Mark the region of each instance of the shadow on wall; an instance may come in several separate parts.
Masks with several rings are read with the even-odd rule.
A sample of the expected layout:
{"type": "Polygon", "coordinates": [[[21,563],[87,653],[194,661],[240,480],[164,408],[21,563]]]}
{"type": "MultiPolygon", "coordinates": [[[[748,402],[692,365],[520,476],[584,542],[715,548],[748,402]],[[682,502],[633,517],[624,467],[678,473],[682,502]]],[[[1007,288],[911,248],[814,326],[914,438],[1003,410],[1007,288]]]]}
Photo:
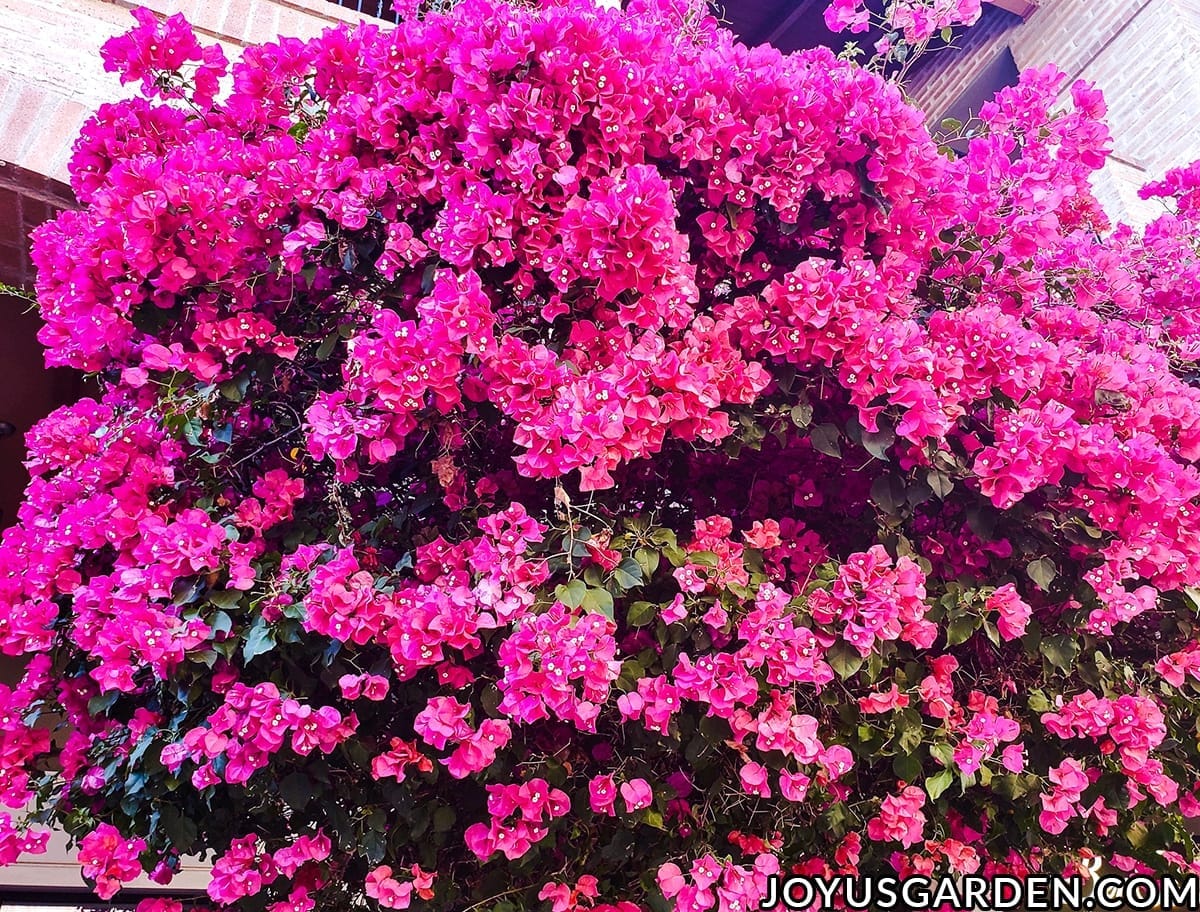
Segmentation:
{"type": "MultiPolygon", "coordinates": [[[[13,294],[0,294],[0,528],[14,524],[22,493],[30,478],[24,467],[26,432],[39,420],[55,408],[83,397],[85,388],[83,375],[70,370],[45,368],[43,350],[36,338],[41,322],[29,301],[13,294]]],[[[34,273],[29,258],[29,232],[61,210],[75,206],[71,192],[61,184],[8,164],[0,164],[0,283],[32,293],[34,273]]]]}

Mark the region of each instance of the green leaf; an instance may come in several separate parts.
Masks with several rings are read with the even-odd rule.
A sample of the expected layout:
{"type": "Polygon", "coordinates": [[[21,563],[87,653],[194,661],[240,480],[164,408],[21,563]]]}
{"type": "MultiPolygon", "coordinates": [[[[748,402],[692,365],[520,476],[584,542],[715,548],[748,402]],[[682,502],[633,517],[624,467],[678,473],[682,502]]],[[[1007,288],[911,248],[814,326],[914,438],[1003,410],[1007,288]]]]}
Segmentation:
{"type": "Polygon", "coordinates": [[[854,647],[847,643],[838,641],[826,654],[826,658],[830,665],[840,678],[845,679],[855,674],[862,666],[864,662],[863,658],[854,647]]]}
{"type": "Polygon", "coordinates": [[[890,475],[881,475],[875,479],[871,486],[870,495],[872,500],[881,510],[890,515],[897,515],[901,506],[906,503],[905,490],[902,481],[890,475]]]}
{"type": "Polygon", "coordinates": [[[282,779],[279,784],[280,797],[294,810],[301,811],[306,807],[314,796],[314,783],[306,774],[299,772],[293,772],[282,779]]]}
{"type": "Polygon", "coordinates": [[[645,580],[651,579],[659,566],[661,558],[659,552],[646,548],[638,548],[633,556],[641,568],[645,580]]]}
{"type": "Polygon", "coordinates": [[[806,401],[793,406],[790,412],[790,417],[794,425],[799,428],[807,428],[811,423],[813,416],[813,406],[806,401]]]}
{"type": "Polygon", "coordinates": [[[1133,848],[1140,848],[1145,844],[1149,834],[1149,830],[1145,823],[1139,821],[1135,821],[1129,825],[1125,833],[1125,837],[1133,848]]]}
{"type": "Polygon", "coordinates": [[[866,431],[862,432],[862,446],[873,456],[880,459],[886,458],[886,451],[895,443],[896,437],[895,433],[890,427],[880,426],[879,430],[874,432],[866,431]]]}
{"type": "Polygon", "coordinates": [[[993,776],[991,784],[992,791],[1001,797],[1011,800],[1019,798],[1028,792],[1028,788],[1019,776],[1009,773],[993,776]]]}
{"type": "Polygon", "coordinates": [[[275,645],[275,640],[272,632],[263,618],[258,616],[244,634],[244,643],[242,648],[243,660],[248,663],[256,657],[272,650],[275,645]]]}
{"type": "Polygon", "coordinates": [[[647,808],[643,813],[643,822],[653,828],[660,830],[666,830],[663,813],[654,808],[647,808]]]}
{"type": "Polygon", "coordinates": [[[954,750],[953,746],[945,742],[937,742],[929,746],[930,756],[943,765],[948,768],[953,762],[954,750]]]}
{"type": "Polygon", "coordinates": [[[433,831],[439,833],[448,831],[453,827],[457,816],[455,811],[452,807],[446,806],[441,806],[434,812],[433,819],[433,831]]]}
{"type": "Polygon", "coordinates": [[[953,480],[946,473],[936,470],[930,470],[926,475],[926,481],[933,493],[940,499],[944,500],[953,491],[953,480]]]}
{"type": "Polygon", "coordinates": [[[627,590],[640,586],[643,581],[643,574],[641,566],[636,559],[626,558],[613,572],[614,579],[622,589],[627,590]]]}
{"type": "Polygon", "coordinates": [[[646,517],[638,515],[625,517],[621,522],[626,530],[634,532],[645,532],[649,527],[649,522],[646,517]]]}
{"type": "Polygon", "coordinates": [[[582,604],[587,592],[587,586],[582,580],[576,579],[566,584],[561,584],[555,588],[555,596],[558,601],[569,608],[577,608],[582,604]]]}
{"type": "Polygon", "coordinates": [[[919,727],[909,728],[902,732],[897,742],[900,749],[907,752],[915,753],[922,743],[923,729],[919,727]]]}
{"type": "Polygon", "coordinates": [[[485,686],[480,694],[480,703],[485,713],[492,718],[498,718],[502,715],[499,710],[499,706],[502,701],[503,697],[501,693],[495,684],[489,684],[485,686]]]}
{"type": "Polygon", "coordinates": [[[620,673],[615,683],[618,689],[626,693],[636,690],[638,681],[645,677],[646,671],[645,666],[636,659],[627,659],[622,664],[620,673]]]}
{"type": "Polygon", "coordinates": [[[906,752],[916,752],[923,739],[924,731],[922,717],[914,708],[905,708],[897,714],[895,726],[898,735],[897,742],[900,749],[906,752]]]}
{"type": "Polygon", "coordinates": [[[232,619],[229,614],[224,611],[216,611],[209,620],[209,625],[215,634],[219,635],[231,633],[233,624],[232,619]]]}
{"type": "Polygon", "coordinates": [[[322,342],[318,348],[316,354],[316,360],[321,361],[327,360],[331,355],[340,338],[338,333],[334,332],[327,336],[322,342]]]}
{"type": "Polygon", "coordinates": [[[629,625],[635,627],[647,626],[656,620],[660,606],[654,603],[645,601],[636,601],[631,604],[626,614],[626,620],[629,625]]]}
{"type": "Polygon", "coordinates": [[[88,702],[88,711],[90,716],[97,716],[105,714],[109,708],[113,706],[120,695],[120,692],[115,690],[90,698],[88,702]]]}
{"type": "Polygon", "coordinates": [[[988,638],[994,645],[999,646],[1001,643],[1001,637],[997,625],[990,621],[985,621],[982,626],[985,633],[988,638]]]}
{"type": "Polygon", "coordinates": [[[1071,637],[1064,635],[1058,635],[1043,639],[1039,647],[1040,652],[1052,666],[1064,672],[1069,672],[1073,666],[1080,650],[1079,644],[1071,637]]]}
{"type": "Polygon", "coordinates": [[[387,852],[386,835],[382,832],[370,829],[363,836],[361,840],[361,846],[364,856],[370,864],[377,864],[382,861],[387,852]]]}
{"type": "Polygon", "coordinates": [[[234,608],[240,603],[243,593],[237,590],[216,590],[208,593],[207,600],[213,605],[218,608],[226,610],[234,608]]]}
{"type": "Polygon", "coordinates": [[[952,620],[947,627],[947,646],[953,646],[958,645],[966,641],[981,624],[981,619],[977,616],[967,615],[952,620]]]}
{"type": "Polygon", "coordinates": [[[200,446],[200,435],[203,429],[202,423],[198,419],[192,418],[186,421],[182,428],[182,433],[187,442],[193,446],[200,446]]]}
{"type": "Polygon", "coordinates": [[[677,567],[681,566],[688,561],[688,554],[684,549],[675,544],[663,545],[662,553],[673,566],[677,567]]]}
{"type": "Polygon", "coordinates": [[[1053,562],[1048,558],[1042,558],[1027,564],[1026,571],[1030,579],[1044,591],[1049,591],[1051,585],[1057,576],[1057,570],[1053,562]]]}
{"type": "Polygon", "coordinates": [[[913,782],[921,775],[922,765],[917,752],[898,754],[893,761],[893,771],[897,778],[909,783],[913,782]]]}
{"type": "Polygon", "coordinates": [[[829,423],[823,423],[813,428],[810,435],[811,442],[814,449],[823,454],[836,458],[841,458],[841,452],[839,443],[840,433],[836,425],[829,423]]]}
{"type": "Polygon", "coordinates": [[[220,384],[218,388],[222,397],[233,402],[242,402],[249,382],[249,375],[243,375],[238,378],[225,381],[220,384]]]}
{"type": "Polygon", "coordinates": [[[161,811],[161,820],[165,831],[173,847],[185,853],[189,852],[198,836],[198,828],[192,820],[183,816],[175,807],[169,804],[163,804],[161,811]]]}
{"type": "Polygon", "coordinates": [[[953,38],[953,28],[949,26],[941,28],[940,34],[941,40],[947,44],[951,42],[953,38]]]}
{"type": "Polygon", "coordinates": [[[612,595],[602,588],[588,588],[580,606],[586,611],[600,613],[614,620],[614,604],[612,595]]]}
{"type": "Polygon", "coordinates": [[[676,547],[678,543],[676,534],[673,530],[666,528],[659,528],[652,532],[649,536],[650,541],[661,547],[676,547]]]}
{"type": "Polygon", "coordinates": [[[1040,713],[1049,711],[1053,706],[1043,691],[1036,689],[1031,691],[1027,700],[1027,705],[1030,710],[1034,712],[1040,713]]]}
{"type": "Polygon", "coordinates": [[[924,479],[918,478],[907,484],[904,489],[905,493],[905,498],[909,506],[914,508],[929,500],[933,495],[932,490],[924,479]]]}
{"type": "Polygon", "coordinates": [[[948,769],[942,771],[931,777],[928,777],[925,781],[925,789],[931,800],[936,801],[946,790],[952,783],[954,778],[953,773],[948,769]]]}
{"type": "Polygon", "coordinates": [[[820,823],[825,829],[833,834],[834,838],[839,839],[845,835],[850,817],[845,803],[839,801],[832,805],[820,819],[820,823]]]}
{"type": "Polygon", "coordinates": [[[1194,587],[1185,587],[1182,592],[1191,605],[1193,610],[1200,611],[1200,588],[1194,587]]]}

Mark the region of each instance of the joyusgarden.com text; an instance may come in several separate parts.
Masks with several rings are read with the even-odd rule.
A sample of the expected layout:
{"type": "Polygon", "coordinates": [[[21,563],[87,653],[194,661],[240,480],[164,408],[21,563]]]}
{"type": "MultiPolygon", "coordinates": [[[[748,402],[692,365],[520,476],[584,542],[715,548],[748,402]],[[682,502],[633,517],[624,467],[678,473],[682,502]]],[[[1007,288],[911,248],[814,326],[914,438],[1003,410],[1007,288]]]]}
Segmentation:
{"type": "Polygon", "coordinates": [[[1200,910],[1200,877],[1164,878],[1109,876],[1092,879],[1035,875],[1020,879],[1009,876],[984,877],[974,876],[938,879],[926,877],[771,877],[760,908],[764,910],[810,910],[840,908],[878,912],[882,910],[1020,910],[1024,912],[1058,912],[1062,910],[1200,910]]]}

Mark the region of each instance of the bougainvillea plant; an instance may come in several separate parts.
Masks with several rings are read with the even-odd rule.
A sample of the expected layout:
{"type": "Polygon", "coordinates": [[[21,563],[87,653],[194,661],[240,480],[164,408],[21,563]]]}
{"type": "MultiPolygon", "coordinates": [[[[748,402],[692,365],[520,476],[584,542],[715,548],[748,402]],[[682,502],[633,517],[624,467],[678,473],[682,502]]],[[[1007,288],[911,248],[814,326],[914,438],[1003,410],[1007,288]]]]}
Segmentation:
{"type": "Polygon", "coordinates": [[[205,903],[274,912],[412,906],[446,910],[743,910],[757,905],[773,872],[1054,872],[1091,853],[1131,871],[1192,869],[1198,780],[1200,549],[1200,165],[1146,189],[1167,212],[1141,233],[1110,228],[1088,185],[1108,149],[1101,97],[1052,69],[1032,71],[986,106],[965,155],[940,148],[895,84],[822,48],[793,55],[744,46],[687,4],[633,0],[623,12],[576,0],[546,6],[467,0],[445,13],[413,10],[399,29],[365,25],[248,49],[231,68],[180,20],[148,15],[103,53],[143,96],[102,108],[79,138],[70,171],[81,206],[37,231],[35,253],[48,362],[95,373],[103,392],[51,415],[28,436],[32,484],[0,551],[0,648],[27,661],[23,680],[0,695],[0,863],[40,849],[52,824],[74,837],[83,871],[105,899],[143,872],[167,886],[185,857],[212,864],[205,903]]]}

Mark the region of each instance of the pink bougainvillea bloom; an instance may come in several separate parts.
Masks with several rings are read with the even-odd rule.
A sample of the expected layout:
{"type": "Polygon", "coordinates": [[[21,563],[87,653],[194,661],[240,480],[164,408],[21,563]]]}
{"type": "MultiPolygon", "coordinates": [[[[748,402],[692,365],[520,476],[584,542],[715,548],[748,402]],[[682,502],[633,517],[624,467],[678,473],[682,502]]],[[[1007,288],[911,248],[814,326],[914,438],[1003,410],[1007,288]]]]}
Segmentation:
{"type": "Polygon", "coordinates": [[[878,816],[869,821],[867,831],[871,839],[878,841],[898,841],[906,848],[922,841],[926,818],[921,809],[927,800],[924,790],[915,786],[907,786],[897,795],[891,795],[884,798],[878,816]]]}
{"type": "Polygon", "coordinates": [[[1196,865],[1183,851],[1142,860],[1128,834],[1169,832],[1198,811],[1193,708],[1200,654],[1186,617],[1200,584],[1200,164],[1171,170],[1141,192],[1163,212],[1142,228],[1110,224],[1093,189],[1112,147],[1101,94],[1050,66],[1031,68],[982,105],[953,156],[892,76],[981,16],[980,0],[835,0],[824,11],[830,29],[869,36],[878,55],[865,66],[823,47],[787,54],[738,42],[699,0],[395,2],[399,28],[363,24],[243,47],[234,63],[178,16],[140,10],[100,56],[139,95],[101,106],[83,127],[67,166],[76,203],[33,232],[37,303],[47,364],[91,375],[86,396],[23,430],[29,484],[0,539],[0,651],[24,669],[0,694],[0,865],[47,846],[43,817],[77,835],[83,871],[105,898],[144,872],[166,884],[194,853],[213,859],[206,895],[216,905],[293,912],[350,904],[607,912],[746,910],[759,907],[774,875],[971,873],[1022,878],[1105,844],[1119,865],[1196,865]]]}
{"type": "Polygon", "coordinates": [[[665,863],[659,867],[656,877],[659,887],[665,897],[670,899],[677,895],[687,885],[687,881],[678,865],[671,863],[665,863]]]}
{"type": "Polygon", "coordinates": [[[653,801],[653,791],[648,782],[639,778],[621,784],[620,793],[625,805],[626,812],[631,813],[650,806],[653,801]]]}
{"type": "Polygon", "coordinates": [[[146,848],[146,841],[140,838],[130,839],[123,837],[116,828],[108,824],[101,824],[83,838],[80,843],[78,856],[84,876],[94,881],[97,895],[104,899],[109,899],[118,892],[123,884],[136,878],[142,871],[138,857],[146,848]]]}
{"type": "Polygon", "coordinates": [[[903,708],[909,705],[909,699],[908,695],[900,693],[897,685],[893,684],[888,692],[880,693],[874,693],[866,697],[859,699],[859,709],[866,714],[882,714],[898,708],[903,708]]]}
{"type": "Polygon", "coordinates": [[[615,814],[614,808],[618,791],[615,779],[610,775],[598,775],[589,782],[589,800],[592,811],[596,813],[611,815],[615,814]]]}
{"type": "Polygon", "coordinates": [[[367,896],[376,900],[383,908],[396,909],[407,909],[410,905],[413,892],[413,884],[409,882],[400,882],[392,877],[392,867],[384,865],[375,868],[367,875],[365,891],[367,896]]]}
{"type": "Polygon", "coordinates": [[[997,613],[996,624],[1002,638],[1006,640],[1013,640],[1023,636],[1032,614],[1030,606],[1020,598],[1013,584],[1009,583],[995,590],[987,599],[985,607],[987,611],[997,613]]]}
{"type": "Polygon", "coordinates": [[[743,790],[748,794],[766,798],[771,797],[771,790],[769,782],[769,771],[762,764],[751,762],[743,765],[739,772],[739,776],[743,790]]]}
{"type": "Polygon", "coordinates": [[[1024,771],[1026,765],[1025,752],[1024,746],[1019,744],[1012,744],[1004,748],[1001,755],[1001,762],[1005,769],[1012,773],[1018,774],[1024,771]]]}

